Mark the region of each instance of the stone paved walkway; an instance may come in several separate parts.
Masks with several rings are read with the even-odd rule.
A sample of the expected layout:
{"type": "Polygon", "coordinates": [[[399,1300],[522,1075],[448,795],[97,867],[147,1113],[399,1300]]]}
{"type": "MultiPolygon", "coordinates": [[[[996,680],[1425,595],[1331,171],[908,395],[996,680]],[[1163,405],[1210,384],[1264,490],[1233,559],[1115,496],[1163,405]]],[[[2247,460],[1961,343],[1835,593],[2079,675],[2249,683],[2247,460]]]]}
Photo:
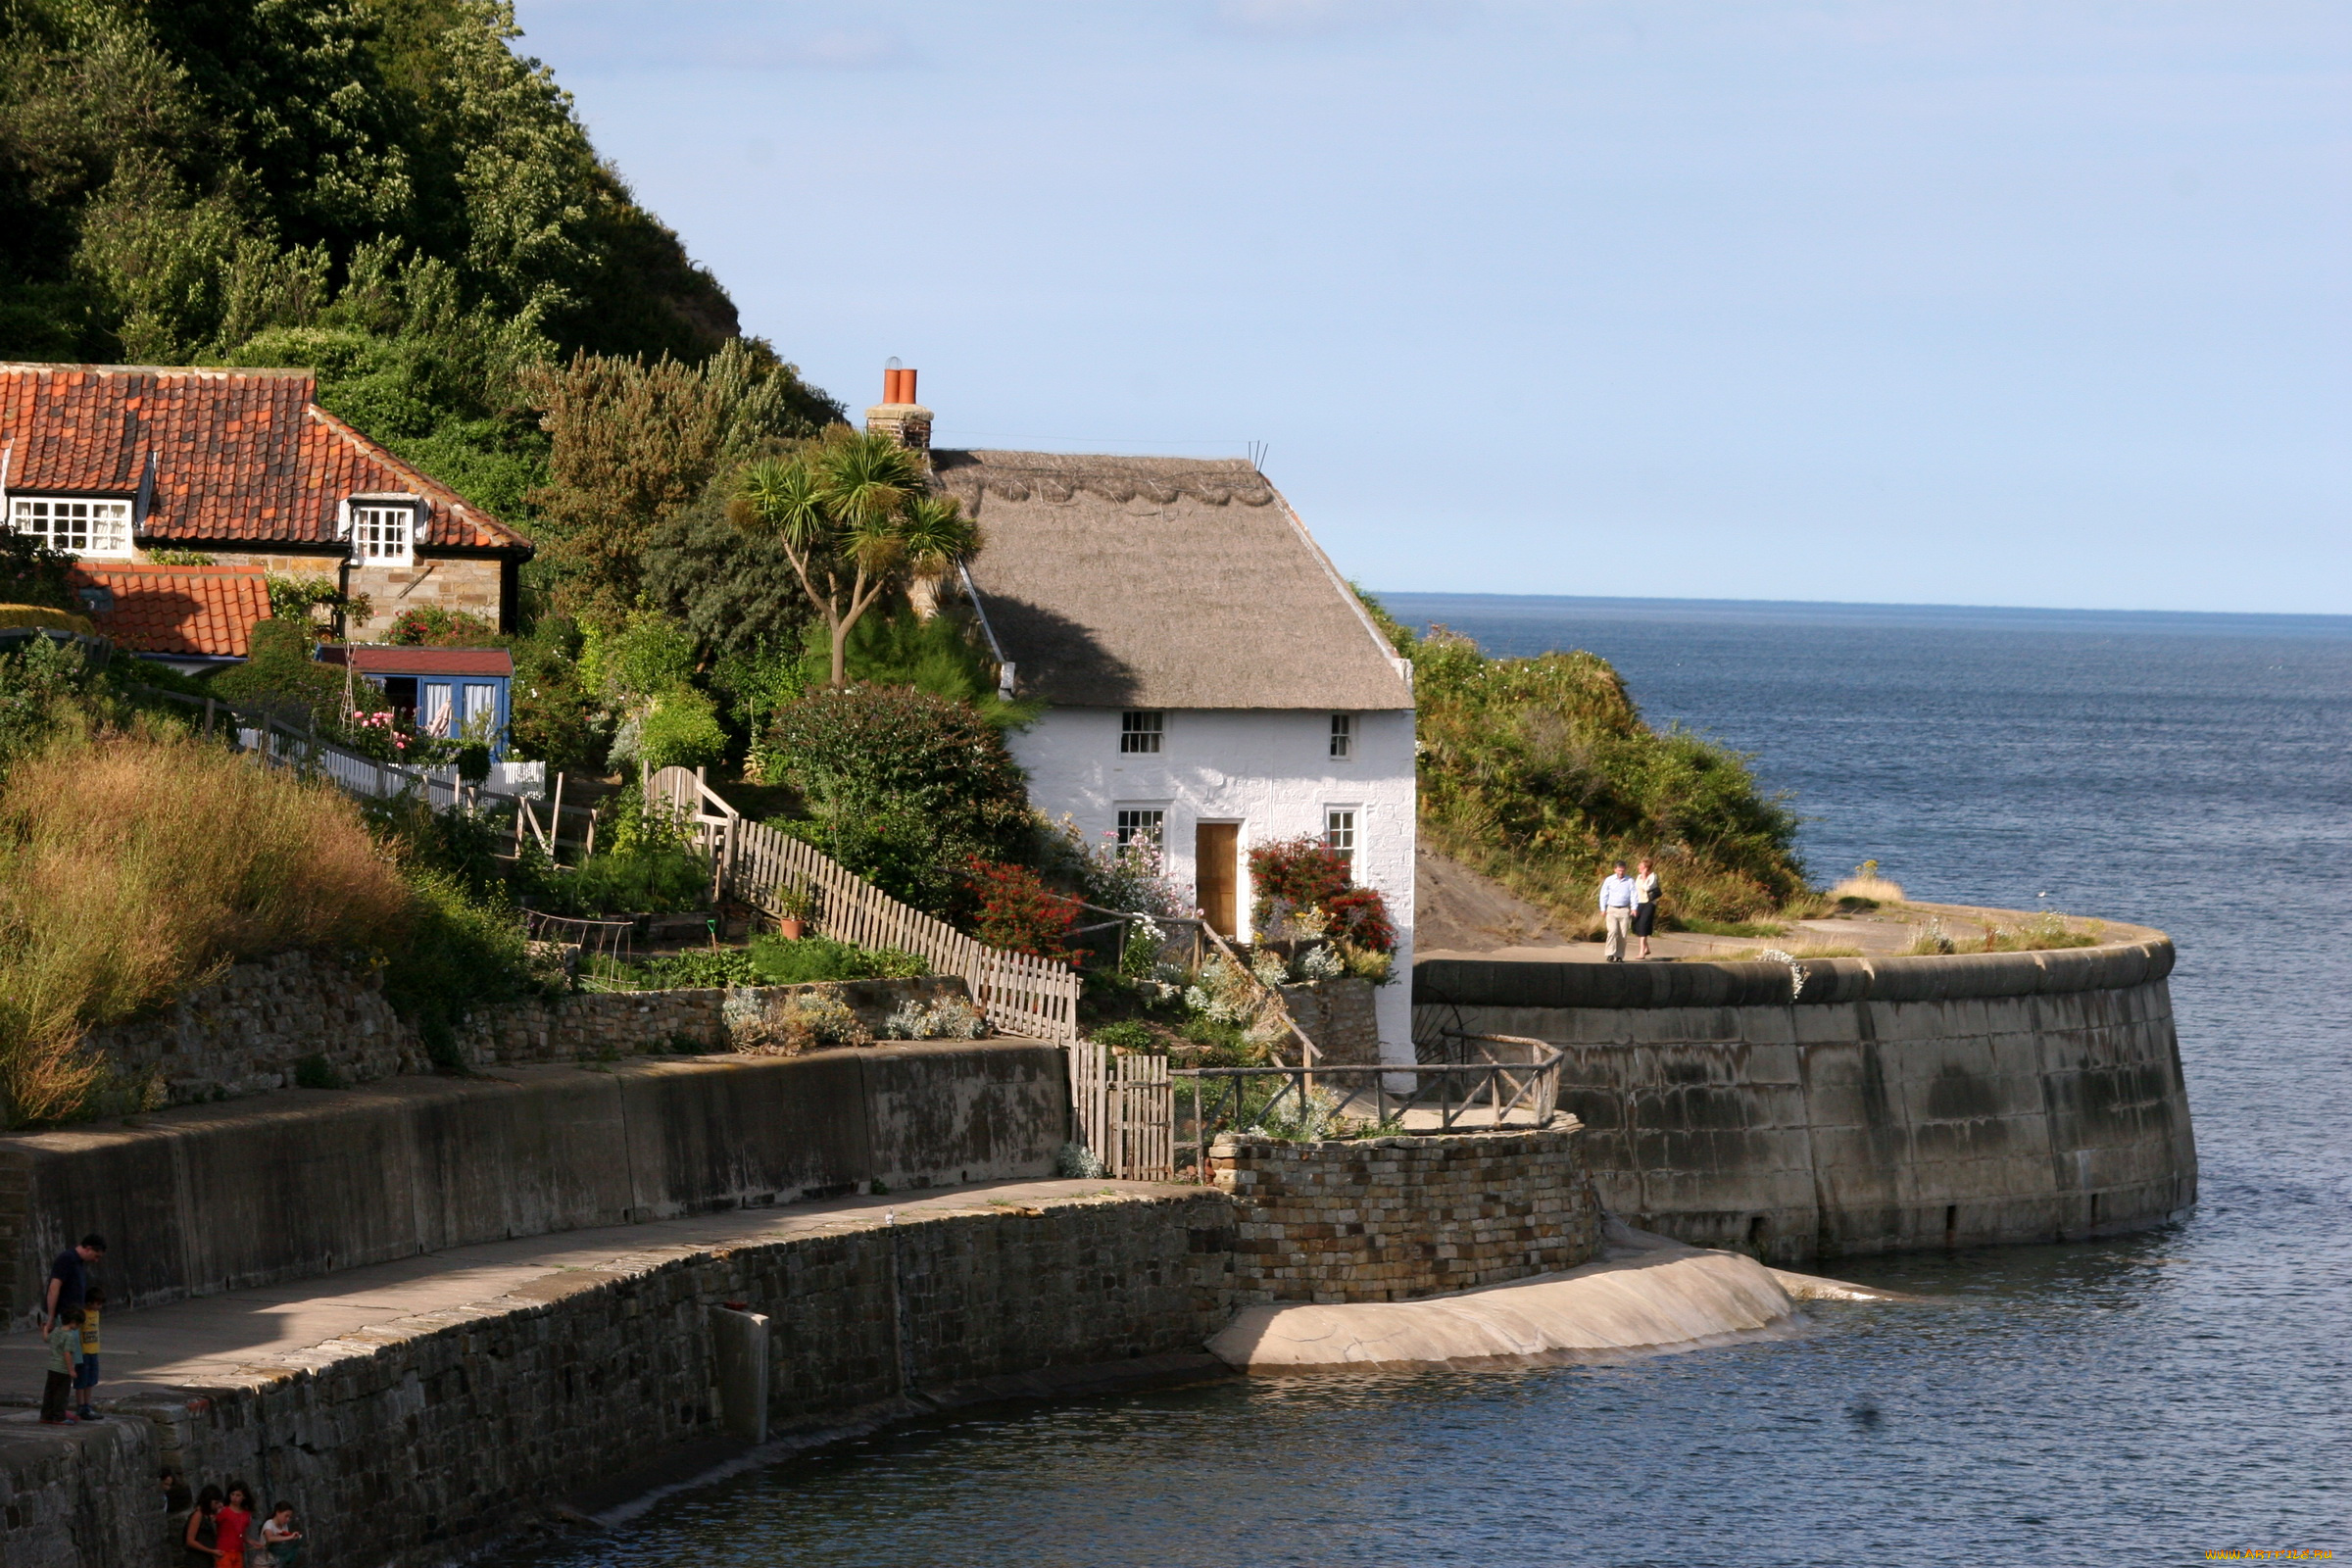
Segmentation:
{"type": "MultiPolygon", "coordinates": [[[[693,1251],[810,1234],[875,1228],[890,1222],[890,1216],[938,1215],[1107,1194],[1163,1195],[1177,1190],[1135,1181],[1054,1181],[979,1183],[967,1187],[725,1212],[477,1245],[274,1286],[227,1292],[135,1311],[108,1311],[104,1320],[100,1403],[235,1378],[239,1367],[265,1357],[300,1351],[372,1327],[505,1296],[550,1275],[661,1252],[693,1251]]],[[[0,1389],[11,1397],[37,1399],[45,1351],[36,1334],[22,1332],[0,1336],[0,1389]]],[[[0,1425],[36,1424],[37,1407],[0,1408],[0,1425]]]]}

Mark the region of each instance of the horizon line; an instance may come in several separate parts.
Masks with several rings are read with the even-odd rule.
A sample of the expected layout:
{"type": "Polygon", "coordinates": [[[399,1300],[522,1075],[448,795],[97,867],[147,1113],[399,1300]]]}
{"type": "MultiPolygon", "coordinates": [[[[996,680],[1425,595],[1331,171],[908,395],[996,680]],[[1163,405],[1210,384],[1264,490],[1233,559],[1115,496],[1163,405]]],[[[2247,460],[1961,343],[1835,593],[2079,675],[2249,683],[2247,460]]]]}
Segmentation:
{"type": "Polygon", "coordinates": [[[2069,614],[2114,616],[2156,615],[2247,619],[2352,621],[2352,612],[2090,607],[2052,605],[1994,605],[1949,602],[1857,601],[1827,600],[1679,598],[1674,597],[1509,593],[1474,590],[1398,589],[1364,588],[1374,599],[1468,599],[1503,602],[1667,608],[1717,607],[1721,608],[1853,611],[1920,611],[2013,614],[2069,614]]]}

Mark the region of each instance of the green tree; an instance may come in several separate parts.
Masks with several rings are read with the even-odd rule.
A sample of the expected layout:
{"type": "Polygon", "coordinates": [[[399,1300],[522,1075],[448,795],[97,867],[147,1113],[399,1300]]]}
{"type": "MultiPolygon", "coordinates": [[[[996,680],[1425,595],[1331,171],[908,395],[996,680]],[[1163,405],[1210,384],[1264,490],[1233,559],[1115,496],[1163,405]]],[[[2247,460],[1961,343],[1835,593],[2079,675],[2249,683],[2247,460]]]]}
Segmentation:
{"type": "Polygon", "coordinates": [[[840,412],[763,346],[734,341],[700,366],[581,354],[532,374],[528,386],[551,438],[550,483],[535,496],[557,606],[586,621],[617,624],[638,600],[647,550],[660,527],[700,496],[717,472],[767,446],[811,433],[840,412]]]}
{"type": "Polygon", "coordinates": [[[915,906],[945,913],[956,900],[958,875],[972,856],[991,862],[1021,858],[1029,846],[1032,822],[1024,776],[1006,750],[1000,731],[963,705],[905,687],[820,687],[779,712],[770,739],[783,775],[809,810],[807,821],[778,824],[803,835],[847,866],[915,906]]]}
{"type": "Polygon", "coordinates": [[[881,433],[852,433],[845,428],[828,433],[789,459],[765,459],[748,466],[739,481],[734,518],[747,533],[773,540],[783,549],[811,603],[827,624],[831,682],[836,687],[848,684],[848,643],[858,624],[889,589],[903,583],[906,573],[936,573],[978,546],[978,533],[954,499],[931,494],[921,459],[881,433]]]}

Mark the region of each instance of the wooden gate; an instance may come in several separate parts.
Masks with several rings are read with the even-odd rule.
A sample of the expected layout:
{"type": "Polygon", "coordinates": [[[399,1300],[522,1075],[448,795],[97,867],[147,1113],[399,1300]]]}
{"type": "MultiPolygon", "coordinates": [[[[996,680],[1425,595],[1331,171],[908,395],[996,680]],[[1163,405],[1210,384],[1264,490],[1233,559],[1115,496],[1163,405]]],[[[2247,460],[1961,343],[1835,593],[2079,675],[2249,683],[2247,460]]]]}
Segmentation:
{"type": "Polygon", "coordinates": [[[1090,1150],[1102,1163],[1105,1176],[1130,1180],[1170,1181],[1174,1179],[1174,1107],[1168,1056],[1113,1054],[1103,1045],[1079,1040],[1068,1047],[1074,1140],[1090,1150]]]}

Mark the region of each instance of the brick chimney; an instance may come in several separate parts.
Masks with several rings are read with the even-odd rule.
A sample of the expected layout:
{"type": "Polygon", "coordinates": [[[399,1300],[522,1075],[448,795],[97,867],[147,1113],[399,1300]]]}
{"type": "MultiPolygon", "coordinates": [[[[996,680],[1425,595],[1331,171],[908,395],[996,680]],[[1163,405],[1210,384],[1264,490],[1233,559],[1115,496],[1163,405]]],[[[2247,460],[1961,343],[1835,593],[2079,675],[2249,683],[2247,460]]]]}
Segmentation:
{"type": "Polygon", "coordinates": [[[916,370],[901,367],[895,357],[886,363],[883,401],[865,411],[865,429],[870,433],[885,433],[902,446],[929,457],[934,413],[916,402],[916,370]]]}

